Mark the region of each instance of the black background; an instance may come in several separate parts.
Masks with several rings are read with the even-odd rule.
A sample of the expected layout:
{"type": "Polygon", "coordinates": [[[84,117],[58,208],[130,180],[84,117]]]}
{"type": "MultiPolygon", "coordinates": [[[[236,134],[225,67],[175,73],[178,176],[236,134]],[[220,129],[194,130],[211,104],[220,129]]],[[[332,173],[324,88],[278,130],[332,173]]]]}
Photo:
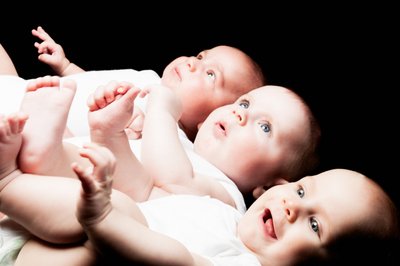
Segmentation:
{"type": "Polygon", "coordinates": [[[25,7],[27,14],[22,15],[21,7],[10,7],[4,10],[7,16],[1,18],[0,41],[13,59],[20,76],[30,78],[52,73],[49,68],[37,60],[37,52],[33,45],[35,40],[29,31],[40,24],[58,42],[63,45],[68,58],[86,70],[94,70],[132,68],[137,70],[152,69],[161,74],[164,67],[172,60],[181,55],[194,55],[202,50],[222,43],[240,48],[260,63],[267,75],[269,83],[290,87],[300,94],[309,104],[319,120],[322,128],[321,163],[316,172],[333,168],[347,168],[362,172],[379,182],[399,204],[399,193],[396,184],[399,177],[399,142],[397,137],[398,117],[397,107],[398,81],[393,82],[395,76],[399,78],[397,57],[398,45],[396,41],[399,32],[393,6],[363,4],[354,6],[287,4],[276,6],[264,3],[255,4],[248,0],[236,5],[234,1],[223,4],[223,9],[214,2],[187,2],[184,6],[170,3],[163,4],[130,2],[125,4],[110,1],[105,5],[98,4],[87,10],[75,3],[64,3],[46,5],[41,2],[34,7],[25,7]]]}

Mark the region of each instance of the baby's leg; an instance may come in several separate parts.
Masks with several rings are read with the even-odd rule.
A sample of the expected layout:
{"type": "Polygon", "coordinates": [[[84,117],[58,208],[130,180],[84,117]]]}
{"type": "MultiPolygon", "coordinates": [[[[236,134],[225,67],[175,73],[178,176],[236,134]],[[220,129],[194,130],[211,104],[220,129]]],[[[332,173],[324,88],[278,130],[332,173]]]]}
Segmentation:
{"type": "Polygon", "coordinates": [[[44,176],[28,174],[24,174],[20,172],[14,171],[12,177],[6,176],[5,178],[11,179],[3,188],[0,193],[0,211],[16,222],[20,224],[33,234],[42,239],[54,243],[73,243],[83,240],[85,236],[82,228],[75,217],[76,205],[80,187],[78,180],[64,177],[44,176]]]}
{"type": "MultiPolygon", "coordinates": [[[[34,235],[42,239],[52,243],[64,244],[81,242],[85,237],[83,230],[75,215],[80,196],[81,184],[77,179],[53,176],[45,176],[29,174],[23,174],[16,170],[7,175],[10,169],[14,169],[15,161],[11,167],[1,159],[0,169],[6,169],[1,175],[2,181],[7,180],[0,193],[0,211],[15,221],[23,226],[34,235]]],[[[93,163],[93,167],[82,170],[85,174],[101,179],[104,176],[109,176],[113,174],[114,162],[109,162],[104,160],[97,148],[88,148],[81,151],[82,156],[89,158],[93,163]]],[[[127,195],[113,190],[111,200],[114,209],[130,215],[135,205],[127,195]]],[[[11,162],[12,158],[8,158],[2,153],[14,151],[6,143],[7,138],[1,137],[2,149],[0,150],[1,158],[11,162]]],[[[83,169],[81,165],[79,169],[83,169]]]]}
{"type": "Polygon", "coordinates": [[[47,76],[30,82],[27,86],[26,93],[22,101],[21,110],[29,115],[29,120],[26,125],[23,135],[23,144],[19,158],[19,165],[21,170],[26,173],[30,173],[74,177],[75,175],[70,167],[71,161],[80,160],[77,151],[77,147],[67,143],[63,144],[62,140],[66,125],[69,110],[76,91],[76,83],[68,79],[61,85],[59,77],[53,77],[47,76]]]}
{"type": "Polygon", "coordinates": [[[6,115],[0,115],[0,192],[12,179],[21,173],[17,170],[16,158],[17,160],[18,153],[21,147],[22,139],[21,133],[28,117],[25,113],[21,112],[5,116],[6,115]]]}
{"type": "Polygon", "coordinates": [[[1,44],[0,45],[0,75],[11,75],[18,76],[18,74],[12,61],[8,54],[5,50],[1,44]]]}

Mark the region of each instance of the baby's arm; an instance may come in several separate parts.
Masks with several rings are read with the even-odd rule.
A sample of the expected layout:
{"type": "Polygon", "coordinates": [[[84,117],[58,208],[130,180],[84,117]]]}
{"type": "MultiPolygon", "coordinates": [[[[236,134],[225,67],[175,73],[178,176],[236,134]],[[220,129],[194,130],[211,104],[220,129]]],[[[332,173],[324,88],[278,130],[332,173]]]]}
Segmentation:
{"type": "Polygon", "coordinates": [[[144,121],[142,141],[142,162],[157,186],[165,188],[164,185],[169,184],[183,184],[187,181],[193,178],[193,170],[192,165],[180,141],[177,126],[177,122],[180,118],[182,110],[182,105],[176,94],[169,88],[159,85],[154,85],[144,89],[149,91],[146,114],[146,118],[144,121]]]}
{"type": "MultiPolygon", "coordinates": [[[[76,243],[85,239],[84,232],[75,215],[79,197],[80,183],[77,179],[66,178],[54,176],[48,176],[18,173],[15,171],[12,178],[0,192],[0,211],[4,212],[7,216],[23,226],[34,235],[49,242],[58,244],[67,243],[76,243]]],[[[89,159],[93,166],[86,168],[73,163],[73,168],[79,175],[83,175],[102,180],[106,179],[110,181],[110,176],[113,175],[115,167],[115,158],[111,152],[106,148],[92,143],[88,143],[80,151],[80,155],[85,158],[89,159]]],[[[115,211],[120,211],[125,214],[133,217],[144,223],[143,217],[135,206],[135,202],[125,194],[119,191],[113,191],[111,196],[103,200],[102,195],[98,195],[98,201],[91,203],[102,210],[95,210],[106,214],[109,209],[110,200],[115,211]]],[[[93,217],[92,213],[89,212],[79,217],[93,217]]],[[[90,210],[90,206],[86,206],[85,211],[90,210]]]]}
{"type": "Polygon", "coordinates": [[[169,88],[159,85],[155,85],[144,89],[149,91],[146,116],[144,122],[142,142],[142,162],[146,170],[154,181],[155,186],[159,187],[166,191],[177,194],[186,193],[198,195],[208,195],[218,199],[234,207],[235,203],[230,195],[224,187],[212,177],[201,175],[195,173],[191,162],[179,138],[177,124],[182,112],[182,105],[176,94],[169,88]]]}
{"type": "Polygon", "coordinates": [[[0,42],[0,75],[9,75],[18,76],[17,70],[16,70],[14,65],[11,59],[8,54],[0,42]]]}
{"type": "Polygon", "coordinates": [[[112,179],[108,173],[96,175],[89,174],[75,164],[74,169],[82,183],[82,190],[77,210],[77,217],[97,252],[107,257],[114,256],[121,257],[125,260],[134,263],[138,262],[151,265],[211,265],[211,263],[203,257],[193,254],[184,246],[180,242],[149,229],[145,218],[137,207],[132,203],[132,214],[116,209],[109,199],[111,194],[112,179]]]}
{"type": "Polygon", "coordinates": [[[42,41],[41,43],[35,42],[34,45],[38,50],[39,55],[38,59],[42,62],[50,66],[57,75],[61,76],[65,76],[78,73],[84,72],[84,70],[68,60],[65,55],[64,51],[61,45],[57,44],[45,30],[39,25],[37,28],[32,30],[32,35],[38,37],[42,41]]]}
{"type": "Polygon", "coordinates": [[[132,121],[125,129],[126,134],[127,134],[129,139],[133,140],[142,138],[142,133],[145,116],[144,112],[139,108],[135,106],[133,113],[132,120],[132,121]]]}

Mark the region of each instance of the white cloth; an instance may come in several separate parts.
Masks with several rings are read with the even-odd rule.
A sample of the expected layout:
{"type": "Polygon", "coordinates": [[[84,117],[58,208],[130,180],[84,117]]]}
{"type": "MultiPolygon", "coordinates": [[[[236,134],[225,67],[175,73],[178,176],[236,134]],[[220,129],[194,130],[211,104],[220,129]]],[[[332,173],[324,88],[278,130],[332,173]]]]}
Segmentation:
{"type": "Polygon", "coordinates": [[[23,97],[28,80],[26,80],[16,76],[0,75],[0,114],[7,114],[15,112],[19,110],[20,104],[23,97]]]}
{"type": "MultiPolygon", "coordinates": [[[[88,97],[98,86],[107,84],[108,82],[113,80],[120,81],[127,81],[132,83],[139,88],[143,88],[147,85],[152,84],[159,84],[162,80],[154,70],[145,70],[139,71],[131,69],[122,69],[118,70],[110,70],[88,71],[63,77],[60,80],[69,79],[75,80],[77,84],[77,89],[76,94],[72,103],[67,123],[67,126],[75,136],[84,136],[89,135],[89,128],[87,118],[88,109],[86,103],[88,97]]],[[[19,110],[19,107],[25,91],[26,86],[29,81],[19,77],[7,75],[0,75],[0,113],[5,114],[11,113],[19,110]]],[[[140,98],[136,98],[135,103],[144,111],[143,102],[142,104],[140,98]]]]}
{"type": "Polygon", "coordinates": [[[20,250],[29,238],[30,234],[27,230],[18,224],[6,217],[0,220],[0,266],[13,266],[20,250]]]}
{"type": "Polygon", "coordinates": [[[248,251],[238,237],[236,232],[237,224],[242,214],[232,207],[218,200],[208,196],[180,195],[173,195],[142,202],[138,204],[147,220],[150,229],[162,233],[179,241],[191,251],[207,258],[215,265],[225,265],[229,266],[240,265],[260,265],[256,257],[248,251]]]}
{"type": "MultiPolygon", "coordinates": [[[[114,70],[92,71],[85,72],[72,75],[63,78],[74,79],[77,83],[77,91],[71,106],[67,122],[67,126],[75,136],[85,136],[89,135],[89,127],[87,117],[88,107],[87,109],[86,101],[88,97],[98,86],[107,84],[110,80],[123,81],[127,81],[132,83],[139,88],[143,88],[147,85],[152,84],[160,84],[161,79],[156,72],[149,70],[138,71],[131,69],[125,69],[123,70],[114,70]]],[[[144,111],[143,103],[141,103],[142,98],[136,98],[135,103],[144,111]]]]}

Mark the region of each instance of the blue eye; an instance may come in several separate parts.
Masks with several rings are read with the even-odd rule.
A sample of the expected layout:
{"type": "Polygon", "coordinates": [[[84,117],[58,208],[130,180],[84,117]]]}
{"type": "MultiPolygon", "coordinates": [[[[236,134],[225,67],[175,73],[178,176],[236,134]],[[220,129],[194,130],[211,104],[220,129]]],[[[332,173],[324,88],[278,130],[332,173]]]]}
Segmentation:
{"type": "Polygon", "coordinates": [[[243,100],[239,102],[239,106],[243,107],[244,109],[248,109],[250,104],[249,103],[247,100],[243,100]]]}
{"type": "Polygon", "coordinates": [[[261,124],[261,129],[266,133],[270,132],[271,130],[270,125],[266,123],[265,124],[261,124]]]}
{"type": "Polygon", "coordinates": [[[311,217],[309,221],[310,225],[311,228],[314,232],[319,233],[319,225],[317,220],[313,217],[311,217]]]}
{"type": "Polygon", "coordinates": [[[207,71],[207,76],[212,79],[215,80],[216,76],[214,72],[212,71],[207,71]]]}
{"type": "Polygon", "coordinates": [[[305,192],[303,188],[301,187],[299,187],[296,192],[297,192],[298,196],[301,198],[303,198],[305,194],[305,192]]]}

